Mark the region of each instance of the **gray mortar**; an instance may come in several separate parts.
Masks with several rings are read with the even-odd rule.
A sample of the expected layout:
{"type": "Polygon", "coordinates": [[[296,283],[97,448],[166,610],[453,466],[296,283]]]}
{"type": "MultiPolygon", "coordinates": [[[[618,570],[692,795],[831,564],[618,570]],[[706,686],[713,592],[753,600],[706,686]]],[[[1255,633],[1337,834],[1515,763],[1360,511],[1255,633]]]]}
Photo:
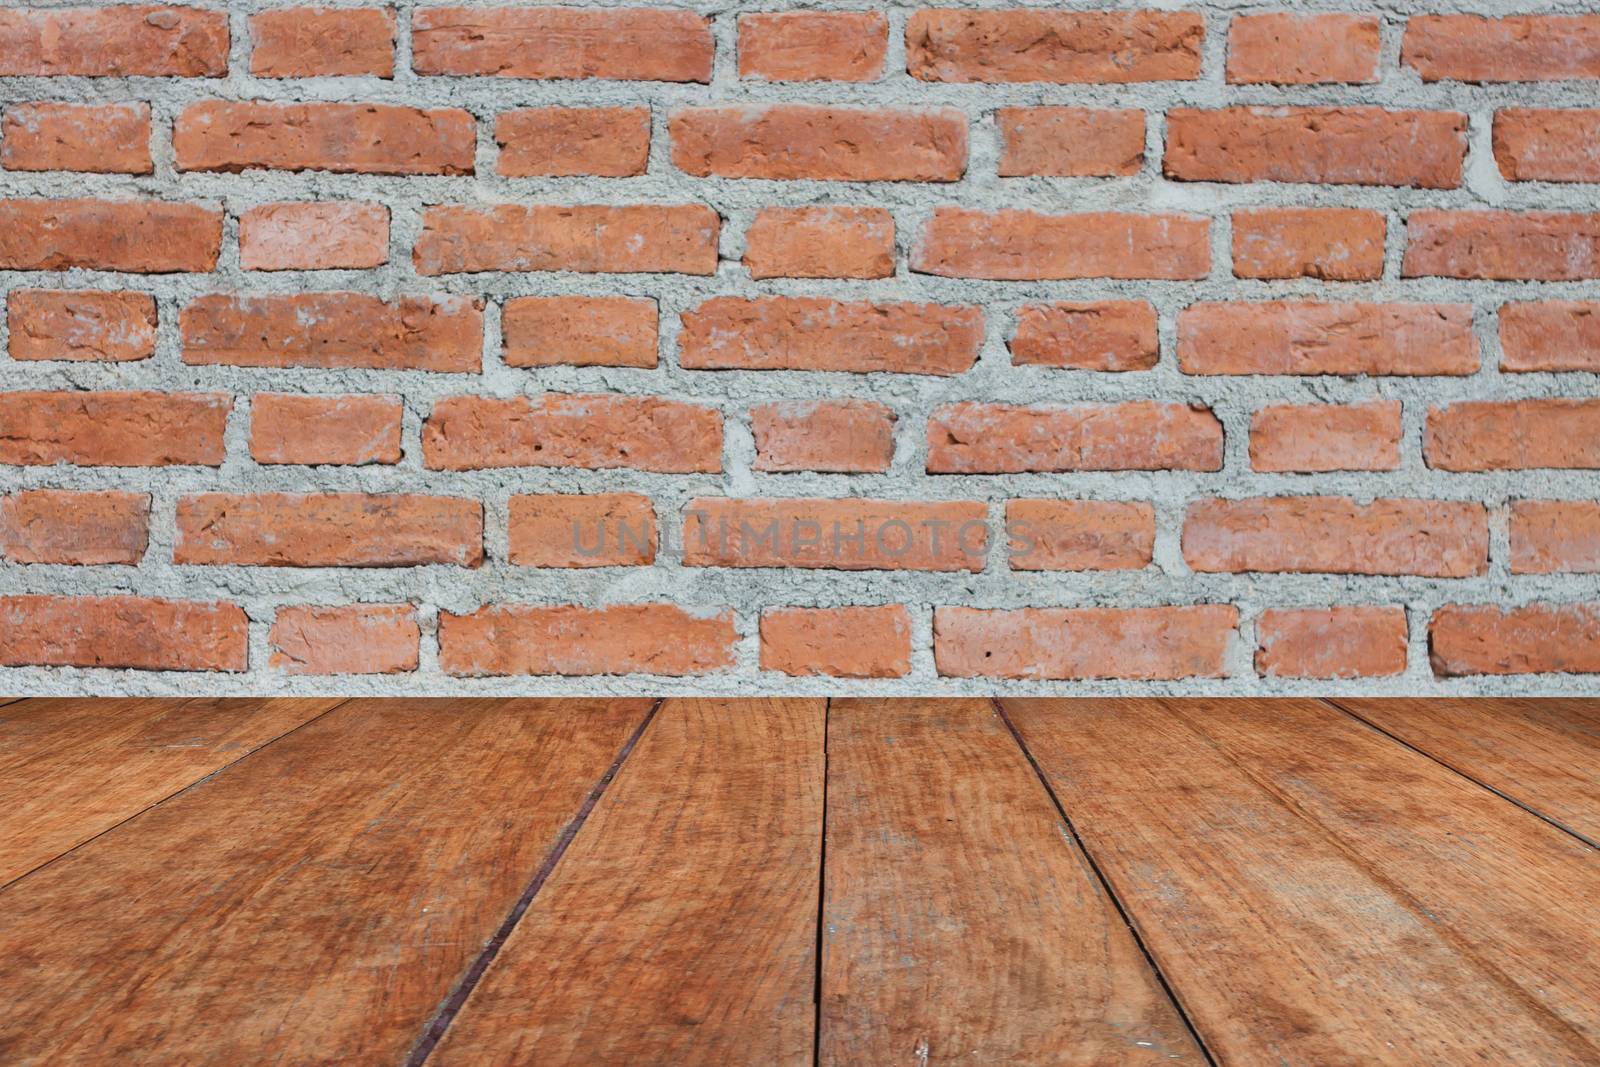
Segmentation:
{"type": "MultiPolygon", "coordinates": [[[[1600,498],[1600,473],[1562,470],[1469,474],[1430,472],[1420,459],[1425,407],[1458,400],[1600,395],[1600,374],[1501,374],[1492,311],[1507,299],[1597,297],[1597,283],[1496,283],[1399,278],[1402,220],[1415,207],[1595,210],[1596,186],[1501,182],[1490,152],[1490,118],[1498,106],[1596,106],[1596,83],[1428,85],[1397,63],[1403,18],[1418,13],[1589,13],[1591,2],[1386,4],[1369,0],[1025,3],[1021,6],[1091,10],[1153,7],[1204,11],[1208,23],[1203,74],[1198,82],[1113,85],[921,83],[904,73],[904,21],[921,3],[890,4],[889,75],[874,84],[741,84],[735,70],[735,18],[754,10],[861,8],[861,3],[582,2],[572,6],[688,7],[714,17],[717,57],[711,85],[416,77],[403,32],[394,78],[257,79],[248,74],[248,13],[280,5],[246,0],[231,5],[231,74],[225,79],[0,78],[0,100],[151,101],[156,173],[152,177],[0,172],[4,196],[148,196],[225,205],[228,217],[220,269],[206,276],[0,271],[0,287],[137,289],[155,293],[162,317],[156,358],[135,364],[17,363],[0,354],[6,389],[211,389],[236,395],[221,469],[0,468],[0,488],[143,489],[153,496],[151,547],[139,567],[0,566],[0,593],[130,594],[237,601],[250,616],[250,672],[218,675],[53,668],[0,668],[0,692],[12,694],[982,694],[1567,694],[1600,691],[1595,676],[1434,679],[1427,660],[1426,619],[1439,604],[1600,600],[1600,575],[1511,576],[1505,506],[1513,497],[1600,498]],[[676,544],[684,504],[698,494],[986,500],[997,532],[1005,498],[1030,495],[1153,501],[1158,520],[1154,565],[1142,572],[1010,573],[997,535],[982,574],[684,568],[666,554],[652,567],[564,571],[507,565],[506,499],[513,493],[617,491],[652,495],[664,537],[676,544]],[[1491,508],[1490,570],[1467,581],[1330,575],[1193,574],[1178,546],[1185,503],[1200,497],[1314,493],[1480,500],[1491,508]],[[1261,183],[1241,186],[1165,182],[1159,172],[1167,106],[1283,103],[1457,109],[1471,116],[1465,185],[1441,190],[1261,183]],[[416,492],[480,497],[485,502],[487,563],[481,568],[315,569],[173,566],[175,500],[203,490],[416,492]],[[192,297],[214,291],[477,294],[488,299],[483,374],[186,366],[178,356],[178,309],[192,297]],[[1467,378],[1192,377],[1179,374],[1174,355],[1176,311],[1194,300],[1274,298],[1472,303],[1483,368],[1467,378]],[[728,419],[721,475],[539,469],[439,473],[420,466],[420,423],[439,397],[465,393],[505,396],[552,391],[652,394],[718,406],[728,419]],[[990,319],[978,366],[956,377],[773,371],[684,372],[677,367],[678,315],[709,295],[762,293],[980,304],[990,319]],[[692,179],[671,168],[665,122],[676,106],[743,102],[964,108],[971,118],[968,176],[952,184],[692,179]],[[940,679],[934,670],[931,627],[934,606],[1131,606],[1231,602],[1242,616],[1224,680],[1028,682],[940,679]],[[469,109],[480,121],[476,177],[386,177],[318,173],[176,174],[169,127],[183,105],[209,99],[374,102],[469,109]],[[408,255],[428,203],[711,203],[725,219],[716,279],[667,275],[491,274],[417,278],[408,255]],[[436,616],[498,602],[602,604],[650,601],[737,611],[738,665],[710,677],[451,678],[438,671],[436,616]],[[1226,427],[1226,471],[939,477],[924,474],[926,412],[954,400],[1071,404],[1150,398],[1210,405],[1226,427]],[[1213,216],[1213,270],[1201,281],[988,282],[911,274],[908,245],[935,205],[993,209],[1187,211],[1213,216]],[[1335,205],[1377,208],[1390,218],[1385,277],[1372,283],[1254,282],[1230,277],[1228,212],[1238,206],[1335,205]],[[1285,9],[1375,13],[1384,17],[1382,81],[1361,86],[1229,87],[1223,83],[1226,25],[1232,13],[1285,9]],[[659,368],[508,368],[500,360],[499,302],[514,295],[578,293],[654,296],[662,312],[659,368]],[[249,399],[255,391],[374,392],[405,396],[404,460],[395,467],[256,467],[246,453],[249,399]],[[654,120],[649,175],[624,179],[506,179],[494,174],[493,115],[509,107],[650,104],[654,120]],[[1402,603],[1410,619],[1409,669],[1403,677],[1336,682],[1257,679],[1251,665],[1257,617],[1264,608],[1402,603]],[[796,679],[758,671],[756,625],[763,607],[902,603],[913,611],[913,674],[897,680],[796,679]],[[822,203],[886,205],[896,217],[896,275],[880,281],[750,280],[740,261],[744,229],[760,207],[822,203]],[[1395,472],[1288,475],[1250,472],[1246,448],[1250,412],[1267,404],[1356,401],[1376,397],[1404,400],[1403,466],[1395,472]],[[1138,107],[1150,114],[1145,167],[1135,179],[996,179],[996,107],[1044,104],[1138,107]],[[296,679],[268,669],[268,629],[280,605],[416,602],[424,626],[420,671],[409,675],[296,679]],[[746,409],[758,402],[836,396],[873,397],[897,412],[895,463],[883,475],[756,474],[746,409]],[[375,271],[240,272],[236,217],[259,202],[321,198],[372,198],[392,208],[391,263],[375,271]],[[1161,364],[1149,373],[1101,374],[1011,365],[1005,343],[1023,302],[1124,297],[1150,299],[1160,311],[1161,364]]],[[[402,32],[419,3],[395,0],[402,32]]],[[[972,0],[959,7],[1013,7],[1013,0],[972,0]]]]}

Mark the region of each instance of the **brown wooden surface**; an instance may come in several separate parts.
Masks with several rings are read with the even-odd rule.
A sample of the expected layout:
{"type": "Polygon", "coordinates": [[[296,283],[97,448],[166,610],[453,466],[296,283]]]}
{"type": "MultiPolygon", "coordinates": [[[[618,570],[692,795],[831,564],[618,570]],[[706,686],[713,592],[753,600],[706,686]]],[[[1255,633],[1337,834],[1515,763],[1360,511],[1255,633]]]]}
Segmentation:
{"type": "Polygon", "coordinates": [[[892,1063],[1055,1065],[1204,1063],[1197,1046],[1108,896],[1068,834],[1041,782],[988,700],[834,700],[829,711],[827,819],[819,1062],[830,1067],[892,1063]]]}
{"type": "MultiPolygon", "coordinates": [[[[1179,716],[1165,702],[1142,700],[1005,700],[1004,705],[1196,1028],[1220,1062],[1245,1065],[1313,1064],[1526,1063],[1576,1065],[1600,1062],[1600,1049],[1512,979],[1475,944],[1442,922],[1366,853],[1381,843],[1381,833],[1346,843],[1283,789],[1314,793],[1318,782],[1292,778],[1275,785],[1253,776],[1218,742],[1189,724],[1203,720],[1220,733],[1237,702],[1192,700],[1179,716]]],[[[1403,826],[1410,803],[1419,821],[1429,811],[1426,797],[1409,798],[1403,781],[1389,788],[1389,805],[1403,826]]],[[[1315,743],[1305,742],[1302,752],[1321,766],[1315,743]]],[[[1544,892],[1568,892],[1560,884],[1545,884],[1544,892]]],[[[1520,813],[1529,832],[1541,823],[1520,813]]],[[[1322,816],[1339,802],[1323,800],[1322,816]]]]}
{"type": "Polygon", "coordinates": [[[811,1063],[813,1050],[815,950],[823,807],[824,700],[816,699],[729,701],[668,699],[431,1057],[430,1067],[495,1064],[584,1065],[704,1064],[799,1065],[811,1063]]]}
{"type": "Polygon", "coordinates": [[[1525,699],[1497,698],[1493,700],[1391,699],[1339,699],[1334,703],[1450,767],[1546,817],[1600,848],[1600,701],[1571,699],[1525,699]]]}
{"type": "Polygon", "coordinates": [[[517,900],[555,841],[648,711],[649,701],[356,701],[350,702],[9,887],[0,898],[0,1063],[16,1064],[129,1064],[399,1063],[517,900]]]}
{"type": "Polygon", "coordinates": [[[107,699],[51,698],[10,703],[0,710],[0,810],[6,831],[0,834],[0,887],[343,702],[339,699],[107,699]]]}

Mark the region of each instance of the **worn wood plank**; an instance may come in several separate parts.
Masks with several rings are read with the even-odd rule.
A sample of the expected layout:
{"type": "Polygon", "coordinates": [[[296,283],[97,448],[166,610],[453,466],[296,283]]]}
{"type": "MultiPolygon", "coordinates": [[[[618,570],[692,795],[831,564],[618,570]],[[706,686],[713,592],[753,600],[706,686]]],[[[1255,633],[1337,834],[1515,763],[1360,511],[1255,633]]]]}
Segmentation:
{"type": "MultiPolygon", "coordinates": [[[[1240,714],[1232,701],[1189,700],[1180,715],[1169,702],[1145,700],[1005,700],[1004,705],[1206,1044],[1222,1062],[1245,1065],[1475,1063],[1593,1064],[1600,1051],[1585,1035],[1501,970],[1502,963],[1416,899],[1401,880],[1408,873],[1369,856],[1405,847],[1406,831],[1385,835],[1384,820],[1406,827],[1420,847],[1451,852],[1427,827],[1434,801],[1463,799],[1447,790],[1430,799],[1407,797],[1412,779],[1389,785],[1381,771],[1353,788],[1378,789],[1363,838],[1361,813],[1353,807],[1341,839],[1310,804],[1323,782],[1291,769],[1270,780],[1247,771],[1228,748],[1193,723],[1240,714]]],[[[1324,758],[1314,739],[1286,737],[1283,744],[1313,765],[1324,758]]],[[[1550,828],[1508,804],[1530,835],[1550,828]]],[[[1255,726],[1268,730],[1275,704],[1256,709],[1255,726]]],[[[1520,900],[1529,889],[1500,887],[1501,901],[1520,900]]],[[[1330,754],[1329,776],[1348,762],[1330,754]]],[[[1521,932],[1530,942],[1544,936],[1531,925],[1521,932]]],[[[1545,885],[1548,894],[1571,894],[1570,887],[1545,885]]]]}
{"type": "Polygon", "coordinates": [[[0,838],[0,887],[338,705],[342,699],[208,699],[50,698],[29,700],[0,709],[0,812],[6,812],[0,838]]]}
{"type": "Polygon", "coordinates": [[[1334,703],[1450,767],[1538,813],[1600,847],[1600,699],[1339,699],[1334,703]]]}
{"type": "Polygon", "coordinates": [[[815,958],[823,805],[823,700],[733,700],[668,700],[429,1059],[430,1066],[536,1063],[542,1067],[652,1064],[809,1065],[813,1053],[815,958]]]}
{"type": "Polygon", "coordinates": [[[988,700],[834,700],[829,711],[827,829],[819,1051],[823,1065],[974,1063],[1028,1065],[1204,1063],[1199,1048],[1098,879],[1073,841],[1037,775],[988,700]]]}
{"type": "Polygon", "coordinates": [[[15,1064],[399,1063],[521,895],[524,887],[649,709],[646,701],[353,700],[0,892],[0,1063],[15,1064]]]}

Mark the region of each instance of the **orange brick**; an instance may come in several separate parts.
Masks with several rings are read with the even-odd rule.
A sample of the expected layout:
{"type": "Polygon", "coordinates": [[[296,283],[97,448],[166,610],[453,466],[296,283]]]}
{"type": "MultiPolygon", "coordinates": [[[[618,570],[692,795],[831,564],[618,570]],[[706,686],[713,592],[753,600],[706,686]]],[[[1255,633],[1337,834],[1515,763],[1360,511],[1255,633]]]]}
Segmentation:
{"type": "Polygon", "coordinates": [[[1181,215],[1144,215],[1128,213],[1087,213],[1068,215],[1045,215],[1023,211],[986,212],[957,208],[940,208],[935,211],[911,257],[912,271],[935,275],[1002,280],[1041,280],[1103,277],[1117,279],[1197,279],[1205,277],[1210,268],[1209,223],[1204,219],[1181,215]]]}
{"type": "Polygon", "coordinates": [[[149,495],[141,493],[117,492],[78,492],[44,489],[23,491],[0,499],[0,554],[13,563],[73,564],[78,565],[138,564],[148,545],[149,495]]]}
{"type": "Polygon", "coordinates": [[[447,397],[438,401],[423,428],[424,463],[429,469],[464,470],[527,466],[598,469],[627,468],[665,473],[718,473],[722,467],[722,416],[718,410],[649,396],[548,394],[538,397],[495,398],[472,396],[447,397]]]}
{"type": "Polygon", "coordinates": [[[1589,79],[1600,77],[1600,15],[1567,16],[1539,15],[1489,18],[1473,15],[1416,15],[1407,20],[1401,58],[1402,64],[1416,69],[1424,82],[1451,80],[1478,82],[1589,79]]]}
{"type": "Polygon", "coordinates": [[[1130,176],[1140,172],[1144,161],[1145,115],[1138,110],[1061,107],[999,108],[994,115],[1001,139],[1001,154],[998,164],[999,176],[1050,176],[1073,177],[1130,176]]]}
{"type": "Polygon", "coordinates": [[[370,269],[388,262],[389,208],[379,203],[307,201],[266,204],[242,212],[239,223],[240,265],[244,270],[370,269]]]}
{"type": "Polygon", "coordinates": [[[1496,111],[1493,124],[1493,151],[1502,176],[1511,181],[1600,182],[1600,156],[1591,147],[1600,141],[1600,109],[1540,109],[1510,108],[1496,111]]]}
{"type": "Polygon", "coordinates": [[[983,313],[979,308],[906,303],[880,304],[801,297],[715,297],[682,314],[679,364],[688,369],[817,370],[945,375],[964,372],[974,365],[983,339],[983,313]]]}
{"type": "Polygon", "coordinates": [[[154,354],[157,334],[157,308],[153,297],[146,293],[109,291],[60,291],[13,289],[7,296],[10,356],[15,360],[132,361],[147,359],[154,354]]]}
{"type": "Polygon", "coordinates": [[[1109,372],[1148,370],[1157,366],[1160,350],[1155,308],[1144,301],[1107,301],[1088,303],[1029,304],[1018,310],[1017,329],[1010,343],[1013,364],[1047,366],[1109,372]]]}
{"type": "Polygon", "coordinates": [[[294,7],[261,12],[250,17],[249,23],[253,46],[251,56],[251,74],[268,78],[292,78],[369,75],[388,79],[393,75],[396,20],[393,8],[344,8],[294,7]]]}
{"type": "Polygon", "coordinates": [[[509,504],[509,562],[531,567],[570,568],[649,565],[655,561],[658,540],[654,507],[649,497],[636,493],[588,494],[512,495],[509,504]]]}
{"type": "Polygon", "coordinates": [[[1287,12],[1275,12],[1257,15],[1234,16],[1230,24],[1228,45],[1227,82],[1234,84],[1270,84],[1367,83],[1376,81],[1380,47],[1380,20],[1375,16],[1337,14],[1299,15],[1287,12]]]}
{"type": "Polygon", "coordinates": [[[955,182],[962,177],[967,161],[967,116],[957,109],[913,110],[839,108],[787,104],[762,107],[694,107],[674,111],[669,123],[673,164],[686,174],[701,177],[875,181],[955,182]]]}
{"type": "Polygon", "coordinates": [[[888,22],[884,13],[868,11],[796,11],[740,15],[738,22],[738,53],[740,77],[779,81],[876,81],[883,75],[888,42],[888,22]]]}
{"type": "Polygon", "coordinates": [[[1252,470],[1264,472],[1321,472],[1347,470],[1374,471],[1398,469],[1402,406],[1400,401],[1376,400],[1368,403],[1348,405],[1329,404],[1272,406],[1258,411],[1251,417],[1250,452],[1252,470]]]}
{"type": "Polygon", "coordinates": [[[422,75],[486,75],[526,79],[602,79],[709,83],[714,46],[707,17],[688,11],[671,9],[544,7],[419,7],[413,18],[413,68],[422,75]]]}
{"type": "Polygon", "coordinates": [[[396,464],[401,459],[402,400],[399,396],[276,394],[256,394],[252,400],[250,454],[260,464],[396,464]]]}
{"type": "Polygon", "coordinates": [[[476,137],[474,116],[462,109],[425,109],[379,104],[345,103],[291,103],[206,101],[186,106],[174,123],[173,146],[179,171],[243,171],[249,169],[403,175],[434,174],[473,174],[476,137]]]}
{"type": "Polygon", "coordinates": [[[1375,606],[1265,611],[1257,623],[1258,645],[1255,657],[1255,671],[1265,677],[1336,679],[1394,676],[1406,669],[1408,632],[1405,611],[1400,607],[1375,606]]]}
{"type": "Polygon", "coordinates": [[[150,174],[153,170],[149,145],[151,132],[150,106],[146,103],[116,103],[101,105],[43,102],[13,104],[5,110],[0,162],[6,169],[29,171],[76,171],[102,173],[150,174]]]}
{"type": "Polygon", "coordinates": [[[909,17],[906,33],[907,69],[912,76],[926,81],[975,82],[1121,83],[1162,80],[1190,80],[1200,77],[1204,18],[1197,12],[1122,11],[1067,11],[1032,9],[967,10],[939,8],[915,10],[909,17]]]}
{"type": "Polygon", "coordinates": [[[1381,212],[1355,209],[1286,209],[1241,210],[1232,216],[1232,253],[1234,274],[1238,277],[1273,280],[1305,277],[1333,281],[1377,280],[1383,275],[1386,220],[1381,212]]]}
{"type": "Polygon", "coordinates": [[[570,271],[588,273],[672,273],[714,275],[718,260],[719,215],[705,204],[560,206],[540,204],[481,207],[446,205],[426,209],[413,257],[417,272],[424,275],[497,271],[570,271]]]}
{"type": "Polygon", "coordinates": [[[1237,627],[1237,609],[1224,605],[1199,605],[1185,607],[986,610],[960,607],[938,607],[934,619],[934,652],[938,673],[945,677],[980,677],[1063,680],[1110,678],[1153,680],[1225,676],[1225,654],[1237,627]]]}
{"type": "Polygon", "coordinates": [[[1435,611],[1429,629],[1431,661],[1435,674],[1442,677],[1490,674],[1575,673],[1600,673],[1600,603],[1544,604],[1507,609],[1496,605],[1446,605],[1435,611]]]}
{"type": "Polygon", "coordinates": [[[851,678],[902,678],[910,672],[911,630],[910,614],[902,604],[864,607],[770,609],[762,613],[760,624],[760,669],[798,677],[817,675],[851,678]]]}
{"type": "Polygon", "coordinates": [[[1498,402],[1467,402],[1429,409],[1424,436],[1424,454],[1428,467],[1449,471],[1478,471],[1550,468],[1600,469],[1600,400],[1551,398],[1498,402]]]}
{"type": "Polygon", "coordinates": [[[451,497],[349,493],[296,494],[286,493],[231,494],[204,493],[180,498],[177,508],[177,538],[173,562],[180,564],[298,567],[391,567],[442,564],[475,567],[482,563],[482,506],[478,501],[451,497]]]}
{"type": "Polygon", "coordinates": [[[645,674],[668,676],[697,675],[721,671],[733,665],[737,634],[731,609],[710,613],[692,612],[672,604],[650,603],[599,607],[572,605],[548,606],[520,605],[487,606],[467,616],[441,612],[439,624],[440,664],[446,674],[461,676],[645,674]]]}
{"type": "Polygon", "coordinates": [[[1441,578],[1460,578],[1484,574],[1488,563],[1488,527],[1485,506],[1479,502],[1400,499],[1377,499],[1366,505],[1346,497],[1308,496],[1196,501],[1188,506],[1182,534],[1182,552],[1190,568],[1203,572],[1267,572],[1414,575],[1441,578]]]}
{"type": "Polygon", "coordinates": [[[885,278],[893,275],[895,264],[895,231],[892,216],[885,208],[831,207],[762,208],[746,233],[745,265],[755,279],[778,277],[813,278],[885,278]]]}
{"type": "Polygon", "coordinates": [[[1134,502],[1038,499],[1019,499],[1007,501],[1006,516],[1010,569],[1032,571],[1137,570],[1148,566],[1152,561],[1155,532],[1154,510],[1150,504],[1134,502]]]}
{"type": "Polygon", "coordinates": [[[1478,343],[1471,330],[1471,307],[1464,304],[1350,304],[1291,302],[1201,303],[1185,308],[1178,317],[1178,356],[1181,369],[1187,374],[1436,375],[1468,375],[1479,369],[1478,343]]]}
{"type": "Polygon", "coordinates": [[[1600,278],[1600,213],[1586,214],[1536,211],[1532,212],[1416,210],[1407,218],[1407,245],[1402,268],[1403,277],[1434,276],[1469,279],[1558,281],[1600,278]]]}
{"type": "Polygon", "coordinates": [[[248,621],[243,611],[233,603],[178,601],[126,596],[106,597],[27,595],[0,597],[0,666],[63,666],[182,671],[244,671],[248,665],[248,621]]]}
{"type": "Polygon", "coordinates": [[[1600,501],[1525,500],[1512,502],[1510,514],[1510,569],[1515,574],[1600,573],[1600,501]]]}
{"type": "Polygon", "coordinates": [[[0,269],[57,271],[78,268],[136,273],[204,272],[215,269],[221,242],[223,219],[221,211],[199,205],[148,200],[40,199],[0,200],[0,269]]]}
{"type": "Polygon", "coordinates": [[[418,667],[420,632],[415,609],[411,604],[353,604],[337,606],[289,606],[278,609],[269,637],[272,650],[270,667],[295,675],[388,674],[410,672],[418,667]]]}
{"type": "Polygon", "coordinates": [[[1140,401],[1122,404],[1063,407],[1031,407],[975,402],[937,406],[929,417],[927,472],[958,475],[1093,470],[1221,470],[1223,439],[1222,426],[1209,409],[1187,405],[1140,401]]]}
{"type": "Polygon", "coordinates": [[[389,303],[376,296],[352,292],[317,292],[286,295],[247,296],[220,294],[199,297],[184,308],[180,318],[183,356],[185,363],[269,367],[363,368],[478,373],[482,364],[482,301],[466,297],[399,297],[389,303]]]}
{"type": "Polygon", "coordinates": [[[500,151],[496,172],[504,176],[572,176],[585,175],[620,177],[644,174],[647,168],[651,133],[649,107],[580,108],[546,107],[514,110],[497,115],[494,135],[500,151]]]}
{"type": "Polygon", "coordinates": [[[553,365],[651,367],[657,366],[658,310],[653,298],[559,296],[514,298],[505,303],[502,316],[505,361],[511,366],[536,367],[553,365]]]}
{"type": "Polygon", "coordinates": [[[1600,372],[1600,302],[1564,301],[1506,303],[1499,311],[1499,334],[1502,350],[1501,370],[1511,372],[1551,372],[1574,371],[1600,372]]]}
{"type": "Polygon", "coordinates": [[[919,501],[852,499],[770,499],[695,498],[686,506],[683,533],[683,565],[693,567],[792,567],[843,570],[979,571],[983,569],[987,543],[986,507],[981,501],[919,501]]]}
{"type": "Polygon", "coordinates": [[[837,400],[796,400],[761,405],[751,409],[751,424],[757,454],[752,468],[759,471],[821,471],[845,473],[881,472],[887,470],[894,454],[893,430],[897,418],[887,406],[874,401],[845,399],[837,400]]]}
{"type": "Polygon", "coordinates": [[[0,76],[171,77],[220,77],[227,73],[229,38],[226,11],[186,6],[120,5],[99,8],[81,7],[48,9],[11,6],[0,9],[0,76]]]}
{"type": "Polygon", "coordinates": [[[0,463],[24,465],[68,464],[112,467],[186,465],[221,466],[224,450],[224,433],[233,398],[227,394],[212,393],[108,392],[71,391],[49,392],[0,392],[0,463]]]}

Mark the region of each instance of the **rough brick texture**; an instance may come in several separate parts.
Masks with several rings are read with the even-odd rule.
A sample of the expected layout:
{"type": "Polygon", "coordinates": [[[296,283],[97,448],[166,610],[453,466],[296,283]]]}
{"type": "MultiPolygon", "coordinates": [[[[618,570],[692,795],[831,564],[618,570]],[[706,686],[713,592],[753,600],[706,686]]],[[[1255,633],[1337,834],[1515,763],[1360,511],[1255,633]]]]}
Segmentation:
{"type": "Polygon", "coordinates": [[[1588,3],[1181,0],[1165,4],[457,0],[21,1],[0,15],[0,692],[496,694],[690,691],[716,693],[1569,694],[1600,685],[1600,10],[1588,3]]]}

